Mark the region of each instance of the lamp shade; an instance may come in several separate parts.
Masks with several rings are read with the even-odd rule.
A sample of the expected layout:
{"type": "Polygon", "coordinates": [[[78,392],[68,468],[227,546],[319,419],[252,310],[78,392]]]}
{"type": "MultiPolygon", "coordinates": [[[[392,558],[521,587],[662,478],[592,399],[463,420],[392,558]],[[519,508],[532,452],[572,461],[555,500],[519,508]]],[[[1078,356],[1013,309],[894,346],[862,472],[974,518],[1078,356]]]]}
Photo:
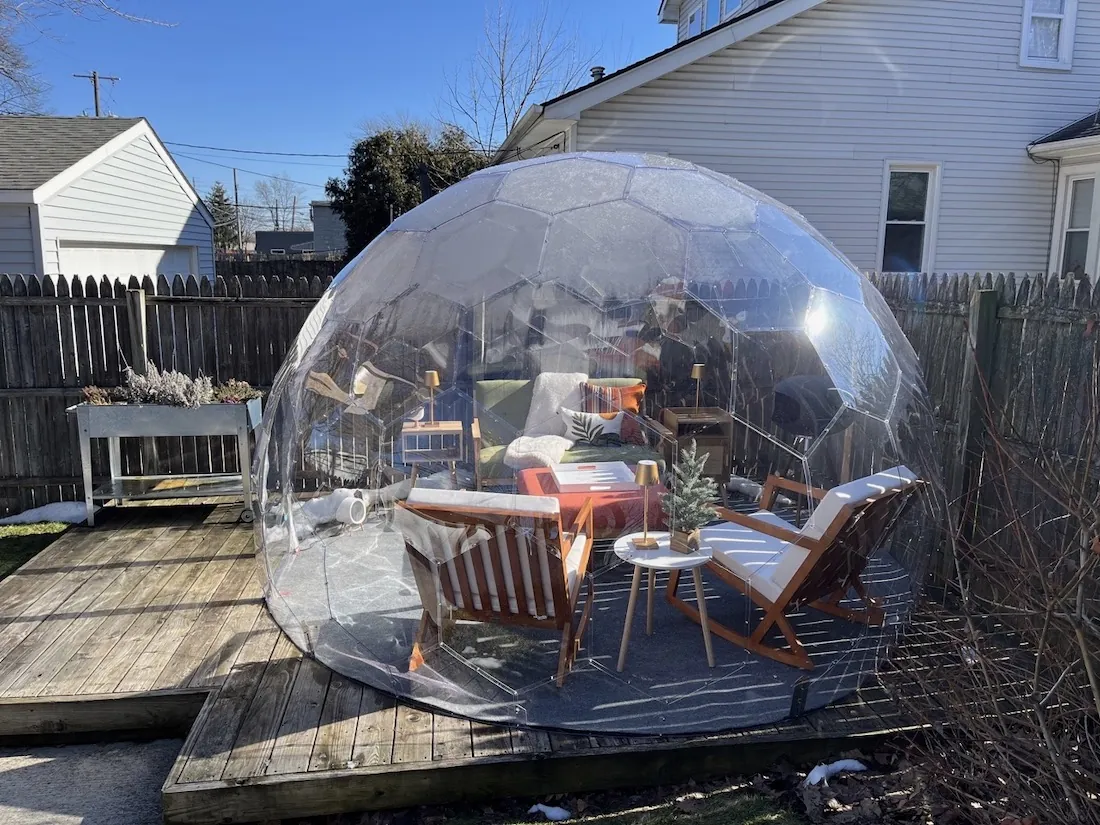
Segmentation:
{"type": "Polygon", "coordinates": [[[435,388],[440,386],[440,380],[438,372],[434,370],[429,370],[424,373],[424,385],[430,388],[435,388]]]}
{"type": "Polygon", "coordinates": [[[638,462],[635,473],[635,481],[640,487],[652,486],[659,483],[659,477],[658,468],[656,462],[652,460],[642,460],[638,462]]]}
{"type": "Polygon", "coordinates": [[[697,363],[692,365],[691,374],[691,378],[694,380],[701,380],[704,376],[705,364],[697,363]]]}

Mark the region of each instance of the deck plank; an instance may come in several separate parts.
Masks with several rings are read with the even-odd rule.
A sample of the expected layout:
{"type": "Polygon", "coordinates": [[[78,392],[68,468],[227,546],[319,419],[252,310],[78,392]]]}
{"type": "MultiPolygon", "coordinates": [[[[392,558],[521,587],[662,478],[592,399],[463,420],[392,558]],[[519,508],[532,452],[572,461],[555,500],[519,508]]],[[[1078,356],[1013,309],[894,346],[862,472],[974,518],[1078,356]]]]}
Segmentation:
{"type": "Polygon", "coordinates": [[[547,731],[527,728],[511,728],[512,751],[516,754],[529,754],[548,753],[552,751],[550,736],[547,731]]]}
{"type": "Polygon", "coordinates": [[[470,720],[436,712],[433,716],[434,731],[433,736],[433,760],[442,760],[468,758],[474,755],[473,743],[470,720]]]}
{"type": "Polygon", "coordinates": [[[203,552],[200,543],[183,544],[188,533],[184,530],[171,530],[154,540],[153,545],[163,544],[168,551],[162,556],[159,549],[150,548],[148,561],[152,563],[151,569],[142,579],[108,615],[99,618],[86,637],[48,680],[44,680],[38,685],[37,696],[88,693],[82,687],[90,675],[123,637],[166,584],[182,567],[187,565],[189,555],[203,552]],[[159,556],[154,563],[152,556],[159,556]]]}
{"type": "Polygon", "coordinates": [[[34,696],[45,682],[50,680],[92,634],[97,626],[133,592],[150,573],[154,564],[171,550],[171,543],[156,544],[156,530],[144,535],[139,531],[135,538],[117,546],[121,548],[111,564],[104,565],[90,577],[46,620],[39,623],[0,663],[0,696],[34,696]]]}
{"type": "Polygon", "coordinates": [[[471,725],[474,756],[498,756],[512,753],[512,745],[510,732],[508,728],[476,722],[471,725]]]}
{"type": "Polygon", "coordinates": [[[392,762],[398,764],[416,762],[432,762],[433,719],[430,712],[411,707],[400,702],[397,707],[395,735],[392,762]]]}
{"type": "MultiPolygon", "coordinates": [[[[248,604],[255,606],[262,602],[256,598],[248,599],[247,590],[254,584],[257,573],[255,558],[235,558],[232,567],[213,595],[211,601],[202,610],[182,641],[151,685],[151,689],[172,689],[186,686],[206,659],[208,651],[215,649],[215,645],[228,618],[235,608],[248,604]]],[[[243,529],[239,538],[233,540],[240,543],[238,549],[251,548],[251,536],[243,529]]]]}
{"type": "Polygon", "coordinates": [[[358,682],[334,673],[330,680],[308,768],[311,772],[351,767],[356,730],[358,722],[363,688],[358,682]]]}
{"type": "MultiPolygon", "coordinates": [[[[186,560],[180,562],[165,584],[150,600],[80,687],[78,693],[114,693],[133,664],[144,652],[161,626],[166,622],[185,596],[190,586],[201,574],[213,556],[210,543],[213,529],[221,529],[200,525],[194,530],[189,530],[176,546],[177,555],[187,552],[186,560]]],[[[222,542],[230,537],[227,530],[222,542]]]]}
{"type": "Polygon", "coordinates": [[[304,657],[299,667],[288,703],[275,738],[270,758],[265,770],[267,775],[303,773],[308,769],[332,672],[312,658],[304,657]]]}
{"type": "Polygon", "coordinates": [[[392,760],[396,725],[396,699],[370,687],[364,687],[359,712],[359,716],[353,748],[352,760],[359,766],[372,767],[390,764],[392,760]]]}
{"type": "Polygon", "coordinates": [[[212,601],[222,582],[237,563],[236,555],[251,537],[240,530],[228,532],[219,548],[211,547],[213,558],[203,566],[201,571],[184,593],[182,598],[155,630],[153,637],[116,687],[117,691],[138,691],[150,689],[160,673],[172,658],[205,607],[212,601]]]}
{"type": "Polygon", "coordinates": [[[254,700],[249,705],[222,775],[223,779],[243,778],[263,774],[290,697],[302,659],[301,654],[288,638],[283,635],[277,644],[260,680],[254,700]]]}
{"type": "Polygon", "coordinates": [[[195,669],[187,685],[197,688],[218,686],[224,682],[242,650],[254,631],[266,626],[274,631],[274,624],[268,615],[263,603],[258,569],[245,589],[238,604],[233,606],[219,633],[212,639],[205,658],[195,669]]]}
{"type": "Polygon", "coordinates": [[[282,643],[281,650],[289,651],[290,641],[272,629],[260,627],[250,637],[242,648],[237,662],[214,699],[210,712],[202,729],[192,731],[192,742],[178,781],[182,783],[210,781],[219,779],[227,763],[242,722],[255,695],[267,663],[273,656],[278,643],[282,643]]]}
{"type": "Polygon", "coordinates": [[[38,573],[27,573],[23,567],[12,576],[21,580],[21,587],[11,595],[11,601],[3,602],[0,632],[0,667],[11,652],[38,628],[40,624],[55,615],[68,598],[106,565],[112,563],[116,556],[127,549],[129,538],[121,530],[93,544],[88,553],[81,556],[79,561],[67,565],[63,559],[56,561],[60,567],[37,568],[38,573]]]}

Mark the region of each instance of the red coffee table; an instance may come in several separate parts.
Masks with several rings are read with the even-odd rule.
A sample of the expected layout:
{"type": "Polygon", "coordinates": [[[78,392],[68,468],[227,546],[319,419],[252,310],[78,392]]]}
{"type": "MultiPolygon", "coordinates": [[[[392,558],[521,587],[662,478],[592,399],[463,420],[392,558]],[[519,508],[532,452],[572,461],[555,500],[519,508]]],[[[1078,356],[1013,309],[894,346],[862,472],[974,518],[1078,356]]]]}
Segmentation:
{"type": "MultiPolygon", "coordinates": [[[[616,538],[626,533],[641,531],[643,518],[643,488],[639,487],[631,490],[617,491],[560,493],[550,468],[534,468],[519,471],[517,484],[519,494],[553,496],[559,500],[562,524],[571,524],[586,499],[593,498],[594,538],[603,539],[616,538]]],[[[649,531],[667,530],[666,517],[660,506],[661,499],[667,492],[663,484],[645,488],[649,497],[649,531]]]]}

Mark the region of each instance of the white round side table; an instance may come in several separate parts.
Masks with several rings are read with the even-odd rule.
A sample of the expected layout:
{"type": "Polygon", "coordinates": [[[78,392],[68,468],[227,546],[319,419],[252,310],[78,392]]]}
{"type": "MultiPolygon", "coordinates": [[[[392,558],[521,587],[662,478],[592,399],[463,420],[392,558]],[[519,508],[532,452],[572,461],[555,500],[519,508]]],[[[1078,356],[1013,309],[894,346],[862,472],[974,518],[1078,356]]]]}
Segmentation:
{"type": "Polygon", "coordinates": [[[701,571],[702,566],[711,560],[713,553],[709,546],[704,545],[694,552],[686,555],[670,549],[670,533],[650,531],[649,537],[657,541],[657,547],[650,549],[634,547],[633,538],[642,537],[642,533],[631,533],[618,538],[613,545],[616,557],[635,565],[617,666],[619,672],[624,671],[634,612],[640,587],[643,567],[647,570],[647,611],[646,634],[651,635],[653,631],[653,611],[656,571],[692,570],[695,586],[698,608],[708,665],[713,668],[715,663],[709,627],[701,571]]]}

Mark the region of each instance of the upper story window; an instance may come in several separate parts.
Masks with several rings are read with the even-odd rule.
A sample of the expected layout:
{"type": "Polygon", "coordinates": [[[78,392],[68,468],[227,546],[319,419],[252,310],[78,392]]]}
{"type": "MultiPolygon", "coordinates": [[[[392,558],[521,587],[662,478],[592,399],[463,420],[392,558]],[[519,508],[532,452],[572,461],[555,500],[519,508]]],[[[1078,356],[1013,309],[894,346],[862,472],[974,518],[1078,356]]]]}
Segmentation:
{"type": "Polygon", "coordinates": [[[701,33],[702,15],[702,9],[697,9],[689,14],[687,30],[687,37],[692,37],[701,33]]]}
{"type": "Polygon", "coordinates": [[[1074,43],[1074,32],[1078,0],[1024,0],[1024,9],[1021,40],[1020,65],[1025,67],[1059,69],[1067,70],[1071,68],[1074,43]]]}
{"type": "Polygon", "coordinates": [[[718,25],[721,19],[721,12],[722,0],[705,0],[705,17],[706,29],[711,29],[718,25]]]}

